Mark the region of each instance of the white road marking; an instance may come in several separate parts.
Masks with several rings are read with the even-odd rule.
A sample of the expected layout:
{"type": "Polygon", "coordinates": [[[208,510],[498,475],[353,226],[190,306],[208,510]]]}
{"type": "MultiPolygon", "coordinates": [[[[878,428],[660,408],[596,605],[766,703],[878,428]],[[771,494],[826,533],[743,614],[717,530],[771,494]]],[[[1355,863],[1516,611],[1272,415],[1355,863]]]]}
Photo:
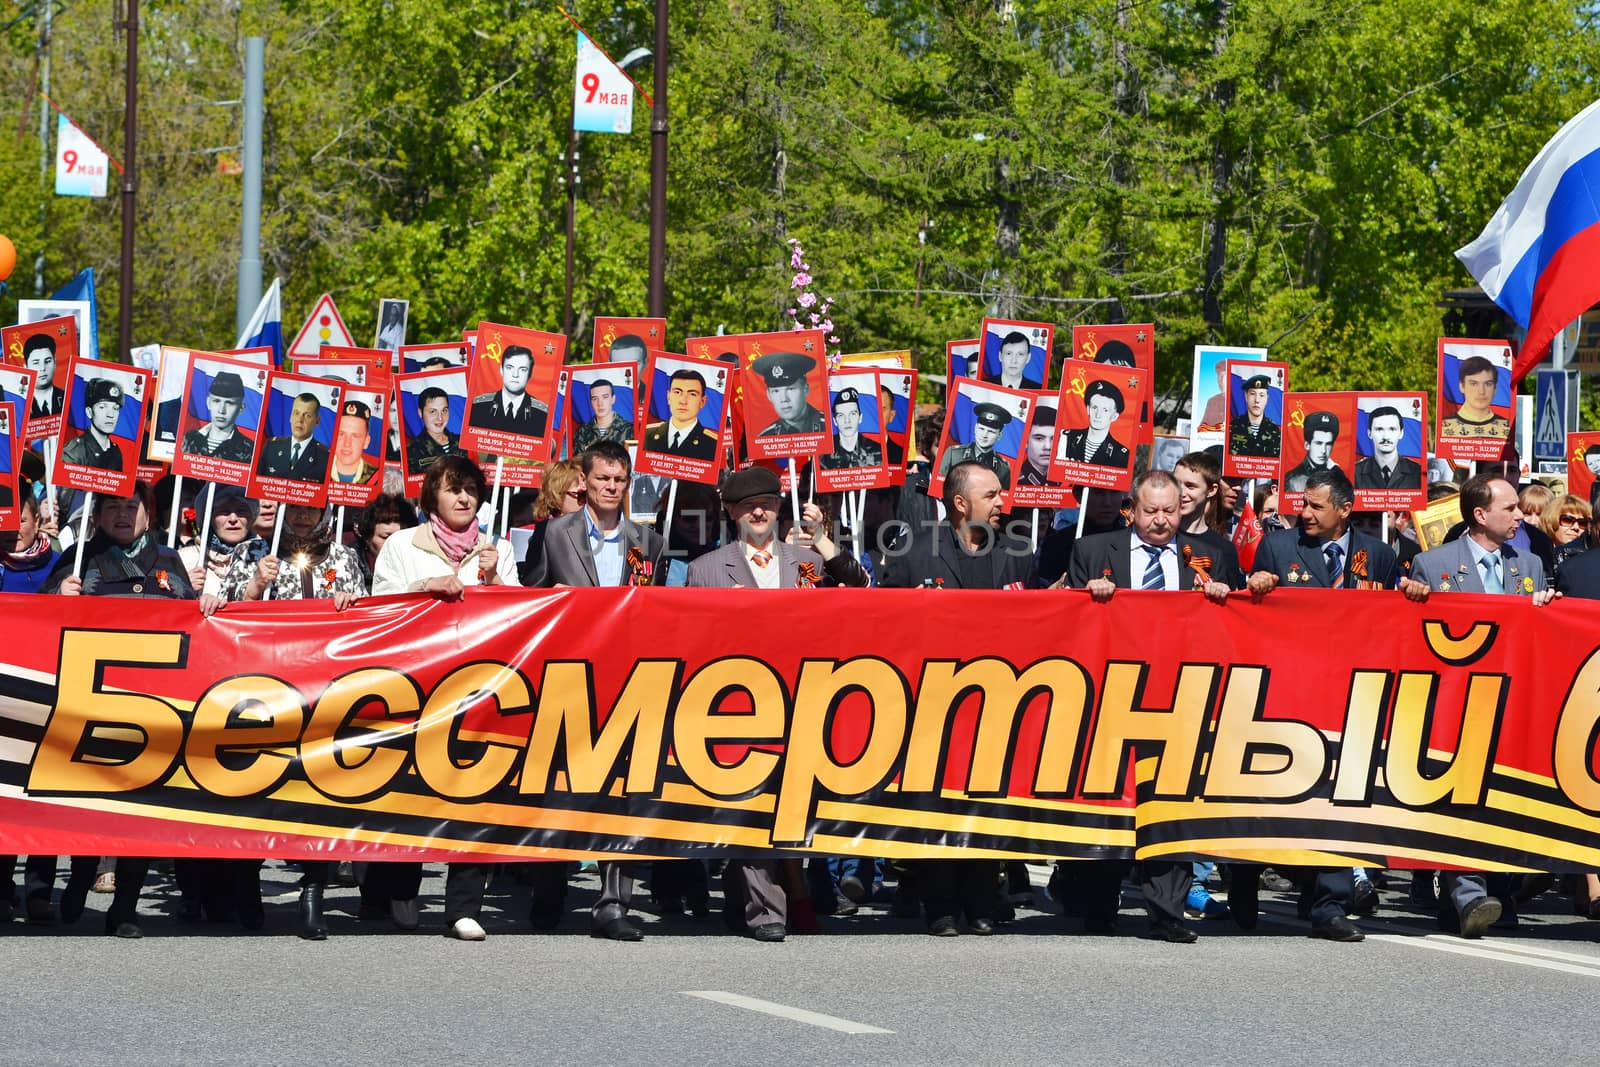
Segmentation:
{"type": "Polygon", "coordinates": [[[893,1031],[799,1008],[724,991],[681,991],[685,995],[742,1008],[848,1034],[892,1034],[893,1031]]]}

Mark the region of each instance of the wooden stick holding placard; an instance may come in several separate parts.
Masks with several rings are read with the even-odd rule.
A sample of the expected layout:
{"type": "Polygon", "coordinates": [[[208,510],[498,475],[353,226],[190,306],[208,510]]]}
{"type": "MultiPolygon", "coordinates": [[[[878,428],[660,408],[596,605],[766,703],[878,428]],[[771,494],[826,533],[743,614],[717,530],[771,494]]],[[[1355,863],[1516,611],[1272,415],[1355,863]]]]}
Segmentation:
{"type": "Polygon", "coordinates": [[[660,532],[662,536],[662,560],[666,561],[674,515],[679,481],[675,478],[669,480],[668,496],[663,524],[660,532]]]}
{"type": "Polygon", "coordinates": [[[1080,502],[1075,539],[1080,542],[1084,534],[1085,524],[1090,494],[1092,490],[1085,486],[1080,502]]]}
{"type": "Polygon", "coordinates": [[[88,535],[87,531],[90,517],[94,506],[94,492],[86,492],[80,520],[75,551],[73,574],[73,578],[81,578],[84,550],[88,535]]]}
{"type": "MultiPolygon", "coordinates": [[[[282,528],[284,523],[284,516],[287,506],[280,501],[275,511],[273,533],[269,554],[276,559],[280,549],[282,528]]],[[[265,591],[263,599],[274,599],[276,582],[274,581],[265,591]]]]}
{"type": "Polygon", "coordinates": [[[336,522],[334,544],[337,545],[343,544],[345,516],[345,506],[341,505],[337,507],[336,516],[336,522]]]}
{"type": "Polygon", "coordinates": [[[206,562],[207,556],[206,547],[209,541],[209,534],[214,513],[215,485],[213,482],[208,488],[206,499],[203,509],[203,519],[196,532],[196,537],[200,550],[198,555],[203,566],[206,562]]]}
{"type": "Polygon", "coordinates": [[[177,534],[179,518],[182,510],[181,506],[183,483],[183,476],[174,474],[174,483],[167,541],[167,547],[174,550],[177,546],[177,534]]]}

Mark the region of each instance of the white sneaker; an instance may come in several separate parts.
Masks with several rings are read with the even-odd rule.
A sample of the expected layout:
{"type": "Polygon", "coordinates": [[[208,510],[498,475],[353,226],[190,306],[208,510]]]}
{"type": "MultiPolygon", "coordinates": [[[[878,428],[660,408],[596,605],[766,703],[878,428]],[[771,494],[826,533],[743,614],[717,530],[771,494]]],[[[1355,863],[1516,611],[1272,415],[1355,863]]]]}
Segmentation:
{"type": "Polygon", "coordinates": [[[479,923],[471,918],[465,917],[455,921],[449,932],[451,937],[464,941],[484,941],[487,935],[479,923]]]}
{"type": "Polygon", "coordinates": [[[392,920],[399,929],[412,932],[418,928],[420,921],[420,908],[417,898],[409,900],[391,900],[390,907],[392,920]]]}

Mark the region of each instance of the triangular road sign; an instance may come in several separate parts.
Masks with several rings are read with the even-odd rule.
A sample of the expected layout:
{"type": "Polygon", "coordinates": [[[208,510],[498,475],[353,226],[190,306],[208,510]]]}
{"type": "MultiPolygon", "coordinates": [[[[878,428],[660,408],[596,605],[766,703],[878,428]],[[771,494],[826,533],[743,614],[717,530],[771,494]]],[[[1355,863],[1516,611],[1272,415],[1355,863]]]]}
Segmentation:
{"type": "Polygon", "coordinates": [[[322,294],[311,313],[285,353],[288,357],[315,358],[319,349],[324,345],[355,347],[355,343],[333,301],[330,294],[322,294]]]}

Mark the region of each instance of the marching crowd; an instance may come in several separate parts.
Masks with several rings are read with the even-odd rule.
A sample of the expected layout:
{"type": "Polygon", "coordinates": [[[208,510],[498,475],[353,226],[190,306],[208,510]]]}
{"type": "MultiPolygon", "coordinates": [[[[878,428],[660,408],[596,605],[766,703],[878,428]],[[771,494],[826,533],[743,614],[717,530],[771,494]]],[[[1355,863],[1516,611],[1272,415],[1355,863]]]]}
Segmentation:
{"type": "MultiPolygon", "coordinates": [[[[230,487],[184,486],[212,495],[209,529],[189,529],[173,549],[164,535],[173,514],[193,515],[193,497],[174,498],[171,478],[122,498],[95,495],[78,572],[71,494],[47,500],[37,455],[24,468],[20,531],[0,534],[0,592],[44,595],[191,598],[208,616],[243,600],[322,598],[341,611],[363,596],[412,592],[457,601],[473,586],[889,587],[963,589],[1080,588],[1107,602],[1121,589],[1196,590],[1218,602],[1240,589],[1262,598],[1284,583],[1323,588],[1397,588],[1415,601],[1453,590],[1525,595],[1542,605],[1558,594],[1600,597],[1600,552],[1591,547],[1591,502],[1489,473],[1430,486],[1430,496],[1460,494],[1461,520],[1442,545],[1422,552],[1406,513],[1353,514],[1353,486],[1338,468],[1310,475],[1299,514],[1279,515],[1275,485],[1257,486],[1249,503],[1266,530],[1250,566],[1241,568],[1233,535],[1251,486],[1222,476],[1216,452],[1189,452],[1170,470],[1139,474],[1130,493],[1091,492],[1080,524],[1049,512],[1003,509],[1001,478],[981,461],[951,465],[939,500],[927,495],[928,463],[910,463],[905,487],[869,491],[854,531],[834,522],[838,500],[817,496],[793,524],[779,475],[760,465],[733,472],[717,488],[681,482],[670,517],[665,496],[652,523],[628,514],[632,464],[624,445],[604,440],[546,469],[541,489],[512,498],[512,523],[526,534],[514,542],[483,531],[480,516],[491,489],[483,471],[465,454],[434,457],[416,500],[403,497],[397,479],[351,523],[344,539],[333,508],[285,507],[277,553],[270,552],[278,507],[230,487]]],[[[1050,903],[1087,934],[1117,933],[1127,861],[1061,861],[1046,886],[1031,886],[1026,864],[980,859],[885,862],[868,858],[600,863],[589,931],[596,937],[631,942],[644,936],[631,914],[635,879],[646,876],[656,910],[705,918],[710,912],[712,875],[720,874],[725,925],[761,942],[817,929],[819,916],[854,914],[864,905],[922,921],[930,935],[992,934],[1022,902],[1050,903]]],[[[1435,911],[1440,927],[1472,939],[1516,920],[1517,910],[1539,894],[1559,888],[1581,915],[1600,919],[1600,882],[1594,874],[1555,877],[1338,868],[1265,870],[1252,865],[1144,861],[1133,876],[1148,922],[1140,932],[1172,943],[1192,942],[1208,919],[1256,927],[1260,889],[1296,893],[1311,935],[1345,943],[1363,939],[1355,918],[1375,910],[1381,887],[1410,884],[1408,905],[1435,911]]],[[[28,856],[15,886],[19,857],[9,856],[0,920],[71,926],[82,918],[91,893],[109,894],[104,930],[119,937],[141,937],[139,906],[153,867],[176,882],[180,920],[264,925],[259,859],[70,858],[60,892],[58,857],[28,856]]],[[[420,863],[347,864],[301,861],[295,932],[314,941],[329,936],[323,898],[330,884],[360,885],[360,918],[413,930],[421,925],[420,863]]],[[[485,895],[497,870],[529,885],[531,926],[553,930],[564,916],[572,864],[553,862],[508,866],[467,861],[447,865],[442,926],[455,939],[482,940],[485,895]]],[[[918,419],[919,452],[932,456],[942,418],[918,419]]]]}

